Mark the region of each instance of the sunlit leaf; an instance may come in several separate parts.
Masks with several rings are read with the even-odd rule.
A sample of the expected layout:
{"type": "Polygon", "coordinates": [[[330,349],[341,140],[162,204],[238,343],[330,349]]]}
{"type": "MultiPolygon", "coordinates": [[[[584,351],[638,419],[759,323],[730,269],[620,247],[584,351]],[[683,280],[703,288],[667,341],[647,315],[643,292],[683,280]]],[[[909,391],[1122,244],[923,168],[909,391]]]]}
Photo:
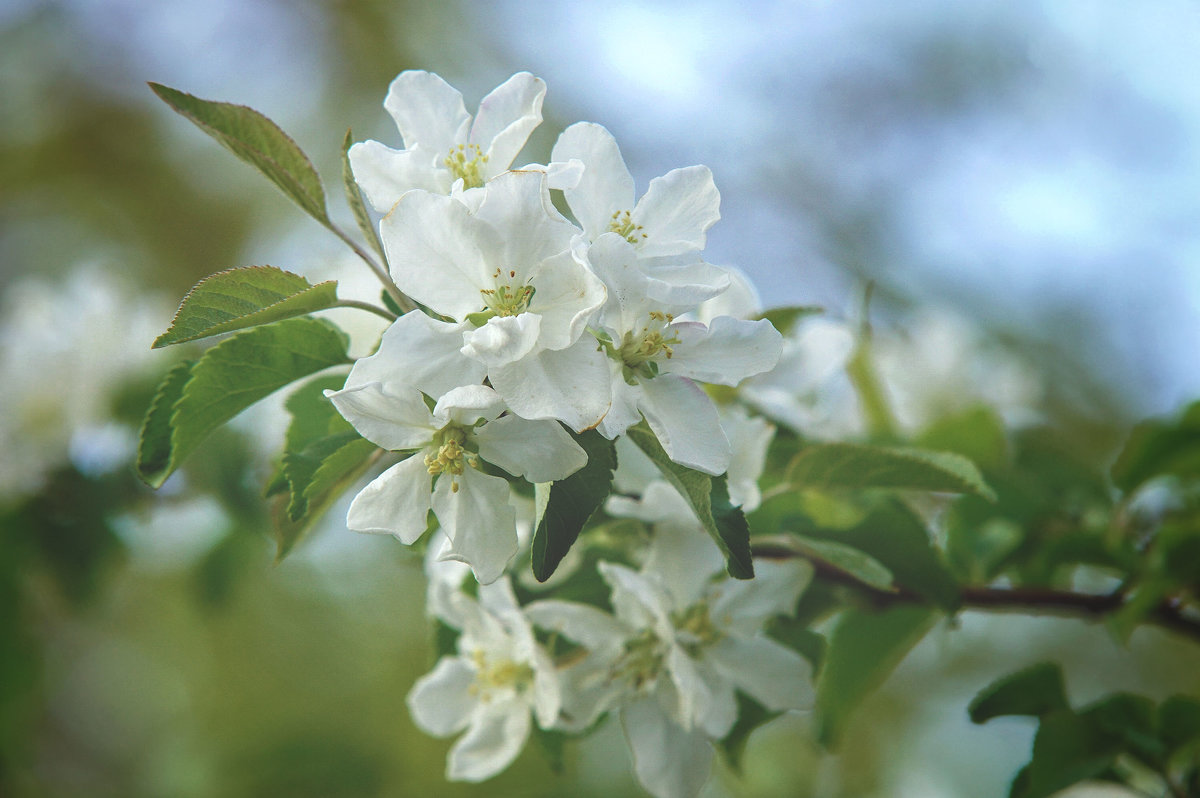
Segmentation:
{"type": "Polygon", "coordinates": [[[832,488],[891,488],[940,492],[971,493],[990,499],[996,498],[993,492],[984,481],[975,465],[960,455],[916,449],[887,448],[845,443],[814,444],[803,449],[793,462],[790,477],[795,484],[805,487],[832,488]]]}

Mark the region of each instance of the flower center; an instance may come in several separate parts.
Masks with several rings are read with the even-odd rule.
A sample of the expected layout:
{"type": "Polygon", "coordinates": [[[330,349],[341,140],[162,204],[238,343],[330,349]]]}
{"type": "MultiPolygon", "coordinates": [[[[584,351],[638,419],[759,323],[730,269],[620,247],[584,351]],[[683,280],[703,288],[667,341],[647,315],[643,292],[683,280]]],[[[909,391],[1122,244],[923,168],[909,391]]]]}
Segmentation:
{"type": "MultiPolygon", "coordinates": [[[[467,315],[468,320],[480,327],[491,318],[514,316],[526,312],[535,293],[535,288],[530,285],[516,285],[505,281],[505,274],[498,268],[493,276],[496,281],[496,288],[480,290],[484,304],[483,310],[467,315]]],[[[516,270],[508,270],[507,280],[516,280],[516,270]]]]}
{"type": "Polygon", "coordinates": [[[625,380],[634,385],[637,377],[652,378],[658,375],[657,360],[664,357],[669,360],[674,354],[673,345],[680,343],[680,339],[673,333],[668,334],[668,325],[675,319],[672,314],[656,311],[651,311],[646,325],[639,332],[631,331],[625,333],[619,346],[614,351],[610,349],[610,354],[623,364],[625,380]]]}
{"type": "Polygon", "coordinates": [[[680,642],[692,656],[697,656],[701,649],[718,641],[723,637],[723,633],[716,627],[711,618],[707,604],[703,601],[690,606],[684,611],[672,614],[671,620],[680,636],[680,642]]]}
{"type": "Polygon", "coordinates": [[[461,144],[451,147],[448,156],[444,159],[443,163],[450,171],[455,179],[464,179],[464,189],[482,187],[486,181],[481,168],[488,162],[488,156],[483,154],[479,146],[475,144],[461,144]]]}
{"type": "Polygon", "coordinates": [[[613,212],[609,226],[609,231],[617,233],[626,239],[630,244],[638,244],[642,240],[647,238],[647,234],[643,230],[643,226],[635,224],[632,220],[630,210],[613,212]]]}
{"type": "Polygon", "coordinates": [[[424,462],[430,475],[451,474],[451,492],[458,492],[458,482],[453,477],[463,474],[466,466],[477,467],[477,455],[463,447],[467,437],[467,431],[455,425],[449,425],[435,434],[430,452],[425,455],[424,462]]]}
{"type": "Polygon", "coordinates": [[[634,689],[639,689],[656,679],[663,666],[665,655],[665,648],[653,631],[646,628],[640,635],[625,642],[623,652],[610,671],[610,679],[614,681],[625,681],[632,685],[634,689]]]}
{"type": "Polygon", "coordinates": [[[532,684],[534,675],[533,669],[529,665],[502,658],[490,661],[483,651],[477,649],[471,653],[471,658],[476,667],[475,679],[468,689],[469,693],[478,697],[485,702],[490,700],[492,691],[509,688],[517,692],[521,692],[532,684]]]}

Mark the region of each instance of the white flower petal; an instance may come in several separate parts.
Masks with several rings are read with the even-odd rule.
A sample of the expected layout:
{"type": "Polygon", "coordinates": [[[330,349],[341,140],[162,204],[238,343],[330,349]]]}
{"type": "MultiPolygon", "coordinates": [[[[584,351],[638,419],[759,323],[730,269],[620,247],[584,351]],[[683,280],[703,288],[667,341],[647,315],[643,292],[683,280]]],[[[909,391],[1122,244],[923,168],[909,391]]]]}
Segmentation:
{"type": "Polygon", "coordinates": [[[532,658],[534,674],[533,681],[528,697],[532,701],[535,718],[539,726],[546,729],[551,728],[556,722],[563,704],[563,686],[558,671],[552,659],[540,646],[536,646],[532,658]]]}
{"type": "Polygon", "coordinates": [[[791,709],[811,709],[815,698],[811,668],[808,662],[796,652],[767,637],[746,639],[727,637],[709,647],[704,657],[742,690],[769,710],[776,711],[791,709]]]}
{"type": "Polygon", "coordinates": [[[499,245],[495,261],[501,269],[500,279],[515,279],[523,282],[529,279],[531,269],[545,259],[569,250],[578,230],[554,208],[546,183],[545,173],[538,171],[512,171],[500,175],[486,185],[484,198],[476,213],[476,217],[499,232],[499,245]]]}
{"type": "Polygon", "coordinates": [[[595,123],[580,122],[570,126],[560,135],[552,151],[552,161],[559,162],[577,159],[585,165],[584,171],[575,187],[563,191],[568,205],[588,236],[593,241],[609,230],[613,214],[634,209],[634,182],[624,162],[615,139],[607,129],[595,123]]]}
{"type": "Polygon", "coordinates": [[[643,571],[657,574],[670,592],[676,611],[682,611],[702,598],[711,582],[713,576],[724,569],[724,559],[718,549],[701,527],[694,513],[675,489],[667,483],[661,481],[652,484],[665,506],[676,508],[678,513],[673,519],[656,523],[647,556],[643,564],[643,571]],[[674,496],[665,495],[669,490],[674,496]]]}
{"type": "Polygon", "coordinates": [[[791,560],[784,562],[757,559],[755,563],[756,578],[752,580],[727,580],[715,591],[710,610],[711,617],[720,627],[748,636],[757,632],[772,616],[793,614],[800,595],[807,586],[812,576],[812,566],[805,561],[791,560]]]}
{"type": "Polygon", "coordinates": [[[388,469],[364,488],[351,503],[347,517],[347,527],[353,531],[392,534],[405,544],[412,544],[423,534],[427,526],[427,515],[430,508],[431,477],[425,464],[422,453],[418,452],[388,469]]]}
{"type": "Polygon", "coordinates": [[[531,726],[528,706],[514,698],[479,705],[468,730],[452,747],[448,755],[447,779],[476,782],[490,778],[505,769],[517,756],[525,745],[531,726]]]}
{"type": "Polygon", "coordinates": [[[604,437],[613,440],[619,440],[629,427],[638,423],[642,419],[639,407],[643,400],[643,394],[640,384],[631,385],[625,382],[620,363],[608,358],[608,363],[610,367],[611,407],[597,428],[604,437]]]}
{"type": "Polygon", "coordinates": [[[683,322],[672,325],[671,329],[681,341],[675,345],[672,358],[659,364],[667,371],[701,381],[731,386],[736,386],[743,378],[770,370],[777,364],[783,345],[782,335],[766,320],[748,321],[722,316],[715,318],[707,328],[698,323],[683,322]]]}
{"type": "Polygon", "coordinates": [[[568,601],[549,599],[532,602],[524,608],[527,616],[534,624],[548,631],[558,632],[568,639],[592,651],[610,651],[619,652],[624,642],[632,633],[614,617],[592,606],[568,601]]]}
{"type": "Polygon", "coordinates": [[[541,316],[541,332],[538,344],[541,348],[557,350],[563,349],[578,340],[595,312],[605,303],[607,292],[603,283],[567,250],[541,262],[530,280],[536,289],[528,310],[541,316]]]}
{"type": "Polygon", "coordinates": [[[645,237],[639,246],[640,253],[645,257],[673,255],[703,249],[706,241],[706,232],[720,217],[719,209],[720,197],[709,169],[703,166],[692,166],[674,170],[651,181],[647,191],[632,214],[633,223],[643,225],[645,237]]]}
{"type": "Polygon", "coordinates": [[[415,724],[425,732],[438,737],[449,736],[467,727],[478,701],[470,691],[477,670],[461,657],[442,657],[431,672],[419,678],[408,694],[406,701],[415,724]]]}
{"type": "Polygon", "coordinates": [[[653,629],[662,639],[671,639],[675,632],[669,616],[674,607],[670,596],[662,585],[656,580],[622,565],[606,562],[599,562],[597,568],[611,589],[611,601],[617,618],[632,629],[653,629]]]}
{"type": "Polygon", "coordinates": [[[562,479],[577,471],[587,463],[587,454],[556,421],[547,420],[533,421],[510,415],[495,420],[479,428],[475,435],[480,455],[483,459],[531,482],[549,482],[562,479]]]}
{"type": "Polygon", "coordinates": [[[689,307],[718,296],[732,284],[729,270],[698,260],[676,261],[675,257],[659,262],[654,259],[643,259],[639,262],[650,280],[645,291],[651,299],[672,307],[689,307]]]}
{"type": "Polygon", "coordinates": [[[385,390],[396,392],[399,386],[410,386],[435,398],[459,386],[481,383],[486,375],[486,367],[461,353],[463,324],[453,324],[436,320],[418,310],[402,315],[383,334],[378,349],[374,354],[356,361],[347,380],[347,388],[375,382],[383,383],[385,390]]]}
{"type": "Polygon", "coordinates": [[[505,409],[504,402],[495,390],[483,385],[469,385],[456,388],[443,395],[436,404],[432,416],[440,428],[446,424],[452,422],[466,426],[472,426],[481,419],[491,420],[499,416],[505,409]]]}
{"type": "Polygon", "coordinates": [[[453,492],[451,476],[443,473],[434,489],[432,500],[433,510],[452,542],[446,557],[467,563],[481,584],[491,583],[500,577],[517,550],[516,523],[515,511],[508,502],[510,490],[507,481],[468,468],[454,479],[460,488],[453,492]]]}
{"type": "Polygon", "coordinates": [[[695,319],[707,325],[717,316],[730,316],[743,319],[758,315],[762,309],[762,303],[755,287],[743,271],[734,267],[717,267],[725,270],[730,277],[730,285],[723,293],[702,303],[696,312],[695,319]]]}
{"type": "Polygon", "coordinates": [[[730,446],[721,427],[716,410],[706,393],[688,380],[669,374],[661,374],[655,378],[643,380],[640,385],[642,392],[640,408],[663,448],[674,462],[713,475],[718,475],[726,472],[731,456],[730,446]]]}
{"type": "Polygon", "coordinates": [[[732,456],[728,471],[728,488],[731,502],[742,507],[744,511],[749,512],[757,508],[762,500],[758,482],[763,473],[767,451],[775,433],[775,427],[761,417],[749,415],[745,409],[738,404],[718,407],[722,426],[731,444],[732,456]]]}
{"type": "Polygon", "coordinates": [[[489,370],[490,381],[514,413],[528,419],[560,419],[577,433],[595,427],[609,409],[611,388],[608,358],[597,349],[596,341],[586,334],[570,347],[560,350],[544,350],[515,362],[489,370]]]}
{"type": "Polygon", "coordinates": [[[463,332],[460,353],[480,362],[489,369],[508,364],[527,356],[537,346],[542,320],[537,313],[525,312],[514,316],[494,317],[481,327],[463,332]]]}
{"type": "Polygon", "coordinates": [[[469,137],[470,142],[479,146],[488,158],[487,173],[492,177],[508,169],[515,157],[525,144],[530,134],[542,122],[542,106],[546,90],[545,82],[527,72],[519,72],[494,89],[481,101],[469,137]]]}
{"type": "Polygon", "coordinates": [[[348,154],[355,181],[362,189],[371,205],[376,211],[386,214],[407,191],[416,189],[446,194],[450,188],[447,172],[436,168],[436,156],[432,151],[424,148],[404,150],[396,150],[376,141],[370,140],[353,144],[348,154]]]}
{"type": "Polygon", "coordinates": [[[680,645],[672,645],[666,657],[666,666],[676,690],[677,701],[676,708],[678,715],[674,720],[686,730],[690,730],[696,726],[696,719],[709,711],[712,700],[712,696],[694,661],[687,655],[680,645]]]}
{"type": "Polygon", "coordinates": [[[384,107],[396,122],[408,150],[420,145],[436,152],[443,151],[442,158],[446,155],[452,145],[464,142],[470,117],[465,108],[461,94],[437,75],[425,71],[411,70],[400,73],[390,84],[384,107]]]}
{"type": "Polygon", "coordinates": [[[380,234],[394,280],[401,291],[438,313],[461,321],[469,314],[483,310],[485,305],[483,291],[495,288],[491,258],[500,251],[500,242],[496,233],[487,225],[474,218],[462,203],[450,197],[424,192],[406,193],[380,224],[380,234]]]}
{"type": "Polygon", "coordinates": [[[633,757],[635,774],[640,784],[656,798],[694,798],[700,791],[710,774],[713,750],[705,735],[697,729],[687,733],[667,717],[652,698],[645,698],[626,705],[621,709],[621,722],[633,757]]]}
{"type": "Polygon", "coordinates": [[[587,258],[595,274],[604,284],[607,290],[607,298],[600,316],[600,324],[620,335],[645,323],[649,311],[662,309],[649,298],[650,278],[637,266],[637,253],[631,244],[615,233],[601,235],[587,250],[587,258]]]}
{"type": "Polygon", "coordinates": [[[697,716],[695,725],[711,739],[722,739],[727,736],[738,718],[739,710],[733,683],[730,679],[708,663],[703,661],[698,664],[698,670],[705,682],[711,698],[705,712],[697,716]]]}
{"type": "Polygon", "coordinates": [[[419,392],[411,388],[392,391],[376,382],[336,391],[326,391],[325,395],[345,419],[350,422],[363,437],[382,448],[395,451],[419,448],[429,444],[435,429],[432,416],[419,392]]]}

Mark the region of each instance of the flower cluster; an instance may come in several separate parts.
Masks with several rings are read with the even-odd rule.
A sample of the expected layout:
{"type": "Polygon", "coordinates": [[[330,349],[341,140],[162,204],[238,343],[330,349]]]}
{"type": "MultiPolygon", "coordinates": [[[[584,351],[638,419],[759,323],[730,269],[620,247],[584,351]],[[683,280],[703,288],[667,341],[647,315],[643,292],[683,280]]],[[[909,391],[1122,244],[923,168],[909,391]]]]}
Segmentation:
{"type": "Polygon", "coordinates": [[[405,143],[400,151],[369,140],[348,151],[355,179],[383,217],[378,228],[394,285],[419,306],[388,328],[375,354],[357,361],[343,389],[329,394],[339,411],[366,438],[384,449],[408,454],[360,492],[350,509],[348,524],[355,531],[387,532],[410,544],[424,532],[430,507],[449,537],[447,556],[469,564],[481,584],[497,580],[517,550],[514,516],[508,503],[509,477],[541,483],[564,479],[586,464],[586,455],[569,433],[593,429],[613,441],[644,419],[673,462],[714,476],[726,473],[732,451],[712,401],[697,381],[732,386],[777,364],[783,340],[769,322],[718,316],[703,323],[696,315],[702,303],[722,295],[733,282],[732,271],[702,260],[708,228],[719,218],[719,195],[707,167],[686,167],[654,179],[640,200],[613,136],[599,124],[581,123],[568,127],[555,143],[550,164],[509,168],[541,116],[544,82],[520,72],[485,97],[472,120],[459,93],[434,74],[410,70],[395,78],[385,102],[405,143]],[[550,189],[561,190],[574,222],[555,209],[550,189]]]}
{"type": "Polygon", "coordinates": [[[629,738],[638,781],[656,796],[693,796],[707,778],[714,743],[728,735],[738,716],[736,689],[772,711],[806,708],[812,699],[808,663],[762,632],[771,617],[792,613],[809,574],[804,562],[760,563],[756,580],[717,579],[724,561],[691,507],[625,433],[645,423],[671,462],[724,480],[733,503],[753,508],[772,425],[737,408],[718,408],[702,384],[734,386],[777,365],[784,339],[767,320],[748,320],[743,295],[753,292],[739,272],[703,261],[707,231],[719,217],[719,195],[706,166],[681,167],[653,180],[640,200],[613,136],[599,124],[577,123],[561,133],[548,164],[509,168],[541,116],[544,83],[522,72],[489,93],[472,120],[459,93],[433,74],[407,71],[394,80],[385,104],[403,136],[403,150],[368,140],[348,150],[355,180],[378,213],[380,241],[396,288],[418,307],[393,322],[373,354],[356,362],[343,389],[326,393],[337,409],[367,440],[402,457],[356,495],[347,521],[351,530],[390,533],[409,545],[425,534],[431,509],[440,528],[427,556],[428,612],[457,633],[457,642],[410,691],[408,704],[418,726],[436,736],[461,735],[449,752],[448,778],[476,781],[492,777],[515,759],[533,728],[581,734],[608,713],[618,714],[629,738]],[[578,437],[590,429],[615,443],[618,465],[606,514],[637,520],[648,537],[622,557],[595,564],[608,600],[582,604],[530,592],[505,574],[519,547],[529,506],[513,485],[562,481],[589,463],[578,437]],[[550,191],[559,190],[573,220],[557,210],[550,191]]]}

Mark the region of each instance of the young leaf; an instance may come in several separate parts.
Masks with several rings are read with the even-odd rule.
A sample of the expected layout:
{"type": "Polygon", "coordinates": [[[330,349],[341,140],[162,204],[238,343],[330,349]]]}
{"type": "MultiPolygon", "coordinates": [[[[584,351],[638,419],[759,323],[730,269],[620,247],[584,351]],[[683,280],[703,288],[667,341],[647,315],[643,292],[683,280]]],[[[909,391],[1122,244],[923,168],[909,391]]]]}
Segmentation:
{"type": "Polygon", "coordinates": [[[1200,402],[1195,402],[1186,409],[1178,421],[1150,420],[1137,425],[1111,468],[1111,475],[1115,485],[1127,494],[1145,482],[1159,475],[1170,474],[1189,476],[1200,474],[1200,402]]]}
{"type": "Polygon", "coordinates": [[[535,486],[540,501],[545,496],[545,509],[540,514],[532,543],[532,566],[535,577],[542,583],[549,578],[576,540],[584,525],[609,495],[616,462],[615,444],[591,429],[574,437],[587,454],[588,462],[583,468],[564,479],[545,485],[535,486]]]}
{"type": "Polygon", "coordinates": [[[311,216],[327,227],[332,226],[327,214],[323,189],[320,179],[309,160],[291,138],[265,116],[248,107],[222,102],[207,101],[156,83],[149,83],[151,90],[177,112],[191,121],[244,161],[254,166],[311,216]]]}
{"type": "Polygon", "coordinates": [[[788,537],[789,542],[802,554],[820,561],[870,587],[883,591],[891,591],[893,587],[893,575],[889,569],[871,556],[856,548],[832,541],[815,539],[794,535],[788,537]]]}
{"type": "Polygon", "coordinates": [[[380,450],[372,443],[350,432],[324,438],[310,445],[299,455],[285,455],[284,472],[289,482],[290,500],[285,502],[280,497],[274,509],[275,529],[278,548],[276,560],[281,561],[308,530],[340,496],[345,490],[365,473],[380,450]]]}
{"type": "Polygon", "coordinates": [[[836,745],[851,713],[866,695],[881,684],[932,625],[936,616],[934,612],[924,607],[899,606],[880,613],[865,612],[851,609],[844,612],[831,636],[818,681],[815,717],[818,739],[829,749],[836,745]]]}
{"type": "Polygon", "coordinates": [[[750,579],[755,575],[749,541],[749,528],[741,509],[730,504],[725,476],[712,477],[673,462],[662,448],[654,434],[644,422],[626,430],[630,440],[646,453],[667,479],[691,505],[702,525],[714,540],[726,558],[727,571],[733,578],[750,579]]]}
{"type": "Polygon", "coordinates": [[[1056,663],[1043,662],[999,679],[978,693],[969,706],[968,711],[971,722],[981,724],[995,717],[1010,715],[1025,715],[1038,717],[1068,708],[1061,668],[1056,663]]]}
{"type": "Polygon", "coordinates": [[[793,461],[790,471],[791,480],[801,487],[834,488],[888,488],[975,494],[994,501],[995,495],[972,462],[956,454],[915,449],[887,448],[845,443],[830,443],[807,446],[793,461]]]}
{"type": "MultiPolygon", "coordinates": [[[[352,132],[348,128],[343,144],[342,170],[343,186],[346,198],[361,233],[380,257],[386,259],[376,228],[371,219],[363,200],[359,187],[354,178],[348,152],[353,143],[352,132]]],[[[398,308],[394,311],[399,315],[403,314],[398,308]]],[[[385,291],[385,296],[390,296],[385,291]]]]}
{"type": "Polygon", "coordinates": [[[1012,798],[1046,798],[1080,781],[1097,777],[1110,769],[1121,749],[1120,742],[1104,729],[1066,709],[1052,712],[1042,717],[1033,745],[1033,755],[1028,768],[1025,783],[1011,793],[1012,798]]]}
{"type": "Polygon", "coordinates": [[[1176,695],[1168,698],[1160,705],[1158,712],[1158,722],[1161,738],[1166,747],[1169,755],[1192,743],[1200,741],[1200,700],[1188,696],[1176,695]]]}
{"type": "Polygon", "coordinates": [[[143,426],[137,469],[141,478],[153,487],[159,487],[189,453],[216,428],[259,400],[295,380],[329,367],[348,363],[345,336],[334,326],[324,321],[301,317],[243,331],[211,348],[191,366],[186,381],[181,367],[173,370],[161,387],[143,426]]]}
{"type": "Polygon", "coordinates": [[[155,340],[152,348],[158,348],[304,315],[334,306],[337,301],[335,280],[312,285],[304,277],[273,267],[263,266],[231,269],[217,273],[197,283],[183,300],[169,329],[155,340]]]}

